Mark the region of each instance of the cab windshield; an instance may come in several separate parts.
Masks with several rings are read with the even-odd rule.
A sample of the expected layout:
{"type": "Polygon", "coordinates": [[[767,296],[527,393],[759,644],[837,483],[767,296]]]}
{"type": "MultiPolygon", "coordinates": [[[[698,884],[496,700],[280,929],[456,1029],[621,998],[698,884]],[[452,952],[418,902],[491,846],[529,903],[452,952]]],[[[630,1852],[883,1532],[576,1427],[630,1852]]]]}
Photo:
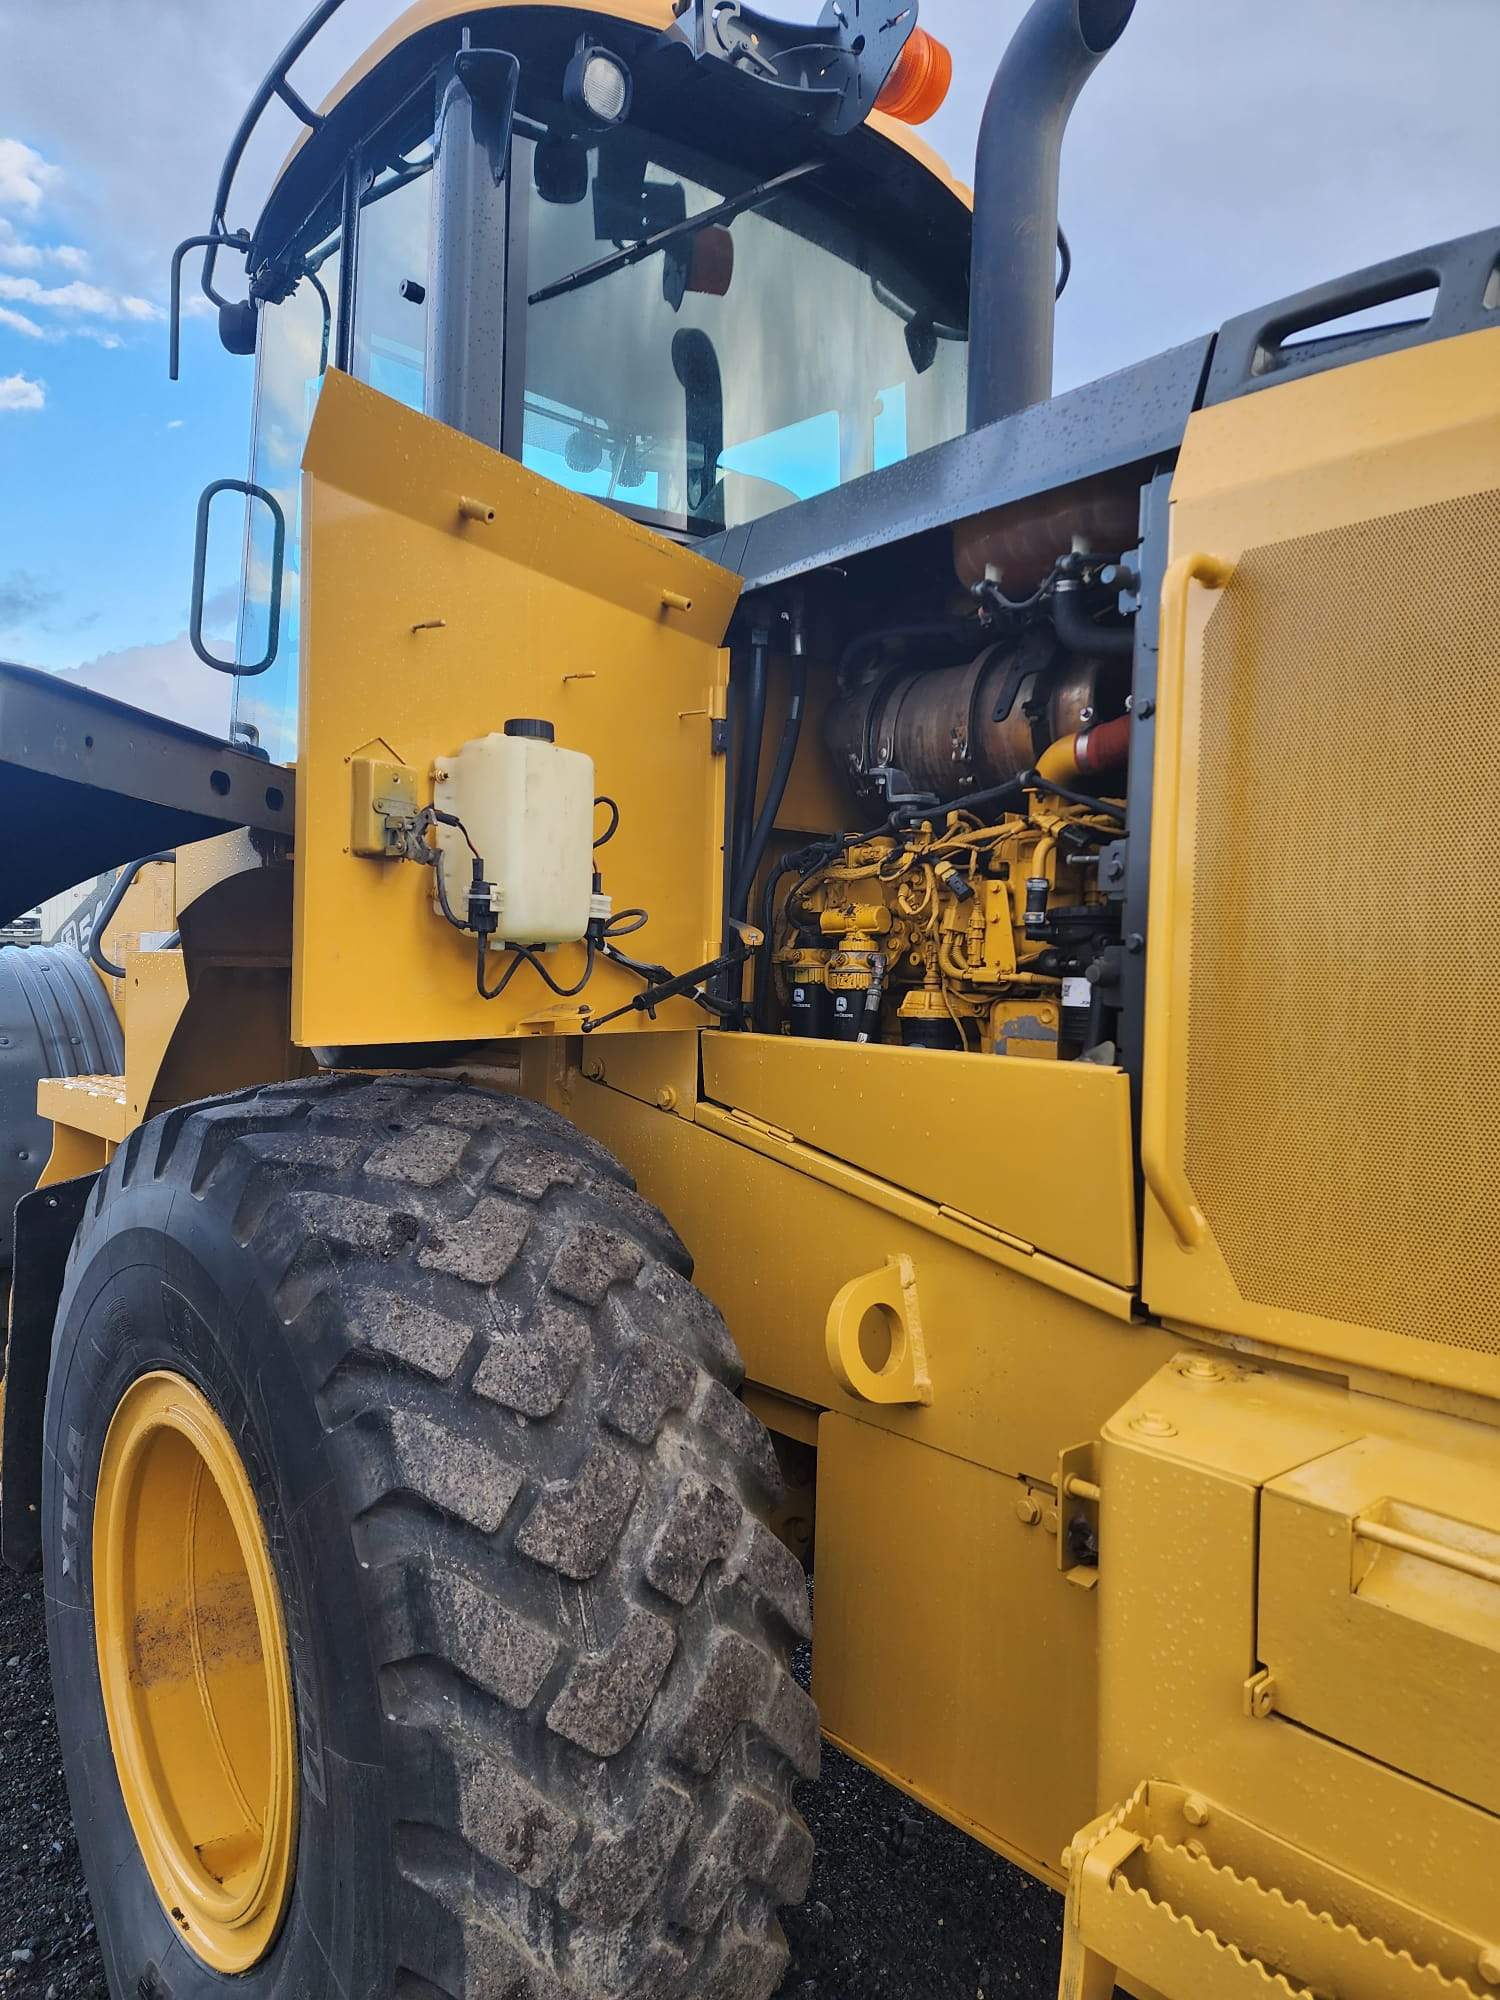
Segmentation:
{"type": "Polygon", "coordinates": [[[664,150],[625,127],[588,150],[587,167],[557,199],[560,179],[546,142],[517,139],[515,164],[527,192],[524,422],[521,455],[526,465],[560,482],[691,534],[736,526],[906,457],[963,430],[967,351],[959,302],[934,296],[926,282],[874,239],[874,224],[820,199],[819,172],[781,176],[761,189],[664,150]],[[656,238],[662,246],[641,257],[636,246],[656,238]]]}
{"type": "MultiPolygon", "coordinates": [[[[765,181],[676,151],[627,125],[561,156],[539,124],[515,135],[506,190],[505,325],[480,347],[504,379],[493,443],[544,476],[679,535],[699,537],[738,526],[902,459],[963,430],[967,357],[963,299],[942,295],[918,251],[902,255],[890,245],[877,201],[854,209],[836,199],[822,166],[765,181]]],[[[288,526],[277,660],[267,674],[236,683],[234,734],[279,759],[295,754],[298,673],[301,459],[324,374],[334,364],[415,409],[432,411],[435,256],[434,88],[422,87],[359,148],[291,244],[260,314],[251,478],[275,494],[288,526]],[[353,269],[344,238],[355,215],[353,269]]],[[[257,657],[268,639],[270,532],[265,509],[254,510],[245,552],[240,658],[257,657]]]]}

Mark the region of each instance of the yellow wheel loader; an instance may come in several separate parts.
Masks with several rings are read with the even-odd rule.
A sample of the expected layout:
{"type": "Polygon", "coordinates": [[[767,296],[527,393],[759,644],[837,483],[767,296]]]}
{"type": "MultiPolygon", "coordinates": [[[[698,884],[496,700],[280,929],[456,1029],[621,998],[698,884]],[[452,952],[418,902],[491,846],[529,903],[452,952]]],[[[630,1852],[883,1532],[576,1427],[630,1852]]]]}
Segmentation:
{"type": "Polygon", "coordinates": [[[291,72],[339,1],[325,0],[271,68],[230,148],[209,227],[173,260],[198,256],[224,344],[256,366],[253,458],[200,505],[193,643],[235,695],[223,742],[17,670],[0,671],[6,919],[93,873],[147,858],[104,968],[0,954],[11,1271],[0,1524],[7,1561],[43,1565],[62,1751],[112,1993],[124,1999],[769,2000],[813,1853],[793,1798],[827,1739],[1065,1894],[1064,2000],[1445,2000],[1500,1988],[1500,1300],[1493,695],[1500,669],[1500,231],[1432,247],[1259,310],[1106,380],[1052,397],[1059,147],[1079,89],[1128,26],[1133,0],[1035,0],[995,75],[972,200],[915,137],[952,67],[909,6],[843,0],[798,26],[734,0],[419,0],[316,109],[291,72]],[[202,627],[206,550],[222,505],[247,514],[238,644],[215,651],[202,627]],[[253,228],[232,207],[239,157],[274,99],[303,129],[253,228]],[[806,1567],[818,1581],[813,1703],[790,1669],[810,1625],[806,1567]]]}

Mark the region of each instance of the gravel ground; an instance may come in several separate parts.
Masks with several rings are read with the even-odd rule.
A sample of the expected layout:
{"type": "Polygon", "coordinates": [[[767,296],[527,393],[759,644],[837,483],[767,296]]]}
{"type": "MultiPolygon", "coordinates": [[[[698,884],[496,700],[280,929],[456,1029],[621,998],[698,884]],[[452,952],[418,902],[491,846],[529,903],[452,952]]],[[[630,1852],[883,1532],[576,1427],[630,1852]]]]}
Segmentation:
{"type": "MultiPolygon", "coordinates": [[[[784,2000],[1052,2000],[1056,1990],[1062,1904],[1053,1893],[897,1794],[837,1752],[828,1750],[820,1784],[803,1790],[802,1805],[819,1846],[809,1902],[785,1918],[793,1958],[781,1992],[784,2000]]],[[[40,1579],[18,1578],[0,1565],[0,2000],[105,2000],[106,1991],[62,1779],[47,1667],[40,1579]]]]}
{"type": "Polygon", "coordinates": [[[40,1577],[19,1578],[0,1564],[0,1995],[52,2000],[107,1995],[61,1771],[46,1650],[40,1577]]]}

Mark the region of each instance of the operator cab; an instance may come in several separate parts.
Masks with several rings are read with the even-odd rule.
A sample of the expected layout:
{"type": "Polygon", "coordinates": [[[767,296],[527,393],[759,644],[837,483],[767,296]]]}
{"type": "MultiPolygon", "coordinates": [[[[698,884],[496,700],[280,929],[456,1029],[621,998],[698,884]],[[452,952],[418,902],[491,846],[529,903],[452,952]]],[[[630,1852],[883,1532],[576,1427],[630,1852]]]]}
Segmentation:
{"type": "MultiPolygon", "coordinates": [[[[234,735],[280,761],[295,753],[299,467],[323,375],[332,366],[507,453],[535,472],[683,540],[718,534],[902,460],[965,429],[970,228],[965,196],[901,128],[878,116],[835,136],[767,92],[764,112],[720,66],[663,61],[661,22],[645,27],[559,6],[499,6],[434,22],[430,3],[325,114],[285,168],[255,234],[250,282],[257,309],[252,482],[274,496],[286,516],[286,576],[272,668],[236,684],[234,735]]],[[[258,507],[248,537],[238,658],[251,661],[267,651],[273,598],[271,515],[258,507]]]]}

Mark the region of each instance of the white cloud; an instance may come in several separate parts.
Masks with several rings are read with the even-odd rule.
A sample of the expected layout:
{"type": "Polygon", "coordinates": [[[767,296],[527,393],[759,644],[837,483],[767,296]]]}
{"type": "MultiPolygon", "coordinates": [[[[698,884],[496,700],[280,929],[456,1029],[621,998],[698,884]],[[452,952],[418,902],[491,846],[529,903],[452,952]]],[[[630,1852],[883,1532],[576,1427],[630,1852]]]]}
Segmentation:
{"type": "Polygon", "coordinates": [[[162,715],[221,738],[227,735],[229,688],[224,678],[204,668],[192,652],[185,632],[169,641],[108,652],[73,669],[62,670],[60,677],[150,712],[162,715]]]}
{"type": "Polygon", "coordinates": [[[177,430],[184,427],[185,420],[179,418],[175,418],[167,421],[165,428],[169,431],[177,430]]]}
{"type": "Polygon", "coordinates": [[[20,209],[32,214],[41,206],[46,190],[61,179],[60,170],[50,164],[35,150],[15,138],[0,138],[0,206],[20,209]]]}
{"type": "Polygon", "coordinates": [[[47,335],[45,330],[39,323],[25,315],[4,307],[0,307],[0,328],[5,328],[30,338],[46,339],[47,335]]]}
{"type": "Polygon", "coordinates": [[[45,406],[45,384],[18,373],[0,379],[0,412],[13,411],[38,411],[45,406]]]}
{"type": "Polygon", "coordinates": [[[74,280],[64,285],[48,286],[33,277],[0,275],[0,298],[54,311],[138,322],[161,320],[165,316],[162,308],[136,295],[118,294],[86,281],[74,280]]]}
{"type": "Polygon", "coordinates": [[[88,255],[79,246],[63,243],[39,244],[24,240],[9,217],[0,213],[0,264],[16,269],[37,270],[45,264],[52,264],[74,272],[84,271],[88,266],[88,255]]]}

